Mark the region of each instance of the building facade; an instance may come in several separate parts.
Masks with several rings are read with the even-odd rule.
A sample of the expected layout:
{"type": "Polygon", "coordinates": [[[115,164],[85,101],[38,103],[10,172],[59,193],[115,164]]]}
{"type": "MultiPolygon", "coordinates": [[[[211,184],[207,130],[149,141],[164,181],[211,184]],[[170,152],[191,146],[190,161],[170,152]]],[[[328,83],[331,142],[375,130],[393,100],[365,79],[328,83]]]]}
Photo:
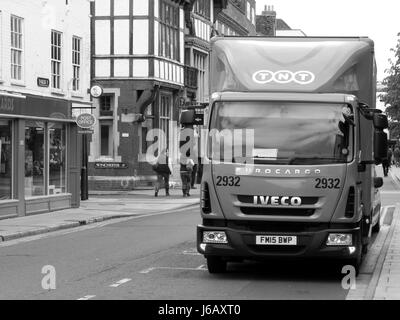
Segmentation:
{"type": "Polygon", "coordinates": [[[90,47],[90,19],[88,15],[89,3],[81,0],[60,1],[56,0],[42,1],[2,0],[0,4],[0,186],[0,218],[28,215],[79,206],[80,198],[80,176],[81,160],[79,151],[81,138],[73,118],[73,110],[78,113],[90,109],[91,105],[87,92],[90,85],[89,71],[90,47]]]}
{"type": "Polygon", "coordinates": [[[156,177],[145,155],[148,150],[159,139],[148,136],[152,129],[160,129],[166,136],[160,139],[162,148],[168,148],[173,175],[171,179],[179,181],[179,133],[181,128],[179,122],[180,113],[184,105],[194,102],[206,102],[208,98],[208,58],[210,37],[219,26],[221,34],[238,34],[242,35],[255,34],[255,1],[199,0],[95,0],[91,5],[92,59],[92,84],[100,84],[104,90],[103,96],[94,100],[95,114],[98,120],[90,146],[89,169],[89,184],[91,190],[133,189],[139,186],[150,186],[156,177]]]}

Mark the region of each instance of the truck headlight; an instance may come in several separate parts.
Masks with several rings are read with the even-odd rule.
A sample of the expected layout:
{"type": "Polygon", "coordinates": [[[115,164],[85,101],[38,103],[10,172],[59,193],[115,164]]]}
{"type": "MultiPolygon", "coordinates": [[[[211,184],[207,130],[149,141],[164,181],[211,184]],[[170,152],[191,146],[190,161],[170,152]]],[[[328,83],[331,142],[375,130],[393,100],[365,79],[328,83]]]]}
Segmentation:
{"type": "Polygon", "coordinates": [[[226,244],[228,243],[226,233],[223,231],[204,231],[203,234],[203,243],[207,243],[222,244],[226,244]]]}
{"type": "Polygon", "coordinates": [[[332,233],[328,235],[327,246],[352,246],[353,243],[352,238],[352,234],[342,234],[332,233]]]}

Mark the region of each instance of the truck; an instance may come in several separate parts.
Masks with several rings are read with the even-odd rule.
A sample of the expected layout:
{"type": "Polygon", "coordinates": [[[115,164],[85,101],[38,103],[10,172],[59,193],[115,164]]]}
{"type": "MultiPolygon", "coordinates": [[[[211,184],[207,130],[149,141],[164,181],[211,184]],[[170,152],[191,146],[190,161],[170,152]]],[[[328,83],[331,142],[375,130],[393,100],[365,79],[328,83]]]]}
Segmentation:
{"type": "Polygon", "coordinates": [[[210,98],[207,113],[207,136],[203,158],[203,175],[201,187],[201,224],[197,226],[197,251],[207,259],[209,273],[226,273],[228,263],[249,260],[267,260],[272,258],[295,259],[330,259],[354,266],[357,273],[370,244],[373,229],[379,230],[379,211],[373,208],[375,190],[383,186],[383,179],[374,175],[375,168],[387,154],[387,136],[388,118],[376,108],[376,66],[373,41],[367,37],[214,37],[211,42],[210,65],[210,98]]]}

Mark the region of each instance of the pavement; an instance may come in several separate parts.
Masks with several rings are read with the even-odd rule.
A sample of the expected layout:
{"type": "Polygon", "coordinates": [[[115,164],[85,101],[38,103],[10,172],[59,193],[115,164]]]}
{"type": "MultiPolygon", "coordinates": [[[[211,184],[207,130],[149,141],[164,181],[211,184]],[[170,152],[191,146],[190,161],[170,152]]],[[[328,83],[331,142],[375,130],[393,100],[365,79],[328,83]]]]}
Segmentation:
{"type": "MultiPolygon", "coordinates": [[[[376,272],[377,284],[373,296],[373,300],[400,300],[400,203],[400,197],[399,199],[393,217],[393,219],[390,230],[382,249],[380,268],[376,272]]],[[[392,166],[389,173],[394,181],[396,182],[400,190],[400,168],[392,166]]]]}
{"type": "Polygon", "coordinates": [[[143,190],[91,196],[89,200],[81,202],[81,207],[77,208],[58,211],[37,215],[0,220],[0,242],[8,241],[26,237],[33,236],[66,229],[74,228],[113,219],[149,215],[183,210],[191,208],[199,204],[199,186],[195,189],[191,190],[191,197],[182,198],[182,190],[174,189],[170,190],[171,197],[165,197],[165,190],[160,190],[159,197],[154,197],[154,190],[143,190]]]}

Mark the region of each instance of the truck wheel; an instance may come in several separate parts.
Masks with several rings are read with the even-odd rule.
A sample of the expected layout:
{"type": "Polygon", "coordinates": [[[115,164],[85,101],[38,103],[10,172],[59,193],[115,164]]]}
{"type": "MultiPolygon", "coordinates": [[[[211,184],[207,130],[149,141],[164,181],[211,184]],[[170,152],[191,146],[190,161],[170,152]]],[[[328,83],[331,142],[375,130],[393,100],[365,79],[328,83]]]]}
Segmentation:
{"type": "Polygon", "coordinates": [[[218,257],[208,257],[207,260],[207,264],[208,270],[210,274],[219,273],[225,273],[227,269],[227,261],[224,261],[222,258],[218,257]]]}
{"type": "Polygon", "coordinates": [[[375,233],[379,233],[380,231],[380,226],[381,228],[380,224],[380,220],[381,216],[379,214],[378,221],[375,225],[374,227],[373,225],[372,232],[375,233]]]}

